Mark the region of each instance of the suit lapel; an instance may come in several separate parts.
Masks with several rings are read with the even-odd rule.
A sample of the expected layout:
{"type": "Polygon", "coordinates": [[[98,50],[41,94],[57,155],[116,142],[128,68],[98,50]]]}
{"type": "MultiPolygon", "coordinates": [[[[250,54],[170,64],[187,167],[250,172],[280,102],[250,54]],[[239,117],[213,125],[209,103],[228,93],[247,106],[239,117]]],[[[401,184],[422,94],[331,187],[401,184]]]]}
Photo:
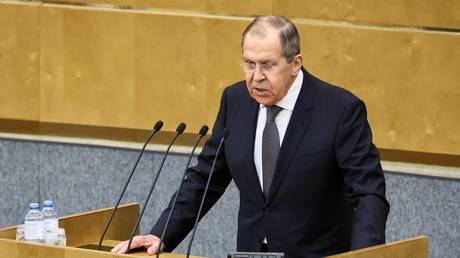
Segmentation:
{"type": "Polygon", "coordinates": [[[287,128],[279,154],[277,164],[268,199],[266,200],[265,205],[267,205],[274,196],[288,169],[293,157],[297,150],[299,145],[311,122],[311,112],[313,104],[314,86],[310,75],[302,68],[304,75],[301,89],[292,114],[287,128]]]}

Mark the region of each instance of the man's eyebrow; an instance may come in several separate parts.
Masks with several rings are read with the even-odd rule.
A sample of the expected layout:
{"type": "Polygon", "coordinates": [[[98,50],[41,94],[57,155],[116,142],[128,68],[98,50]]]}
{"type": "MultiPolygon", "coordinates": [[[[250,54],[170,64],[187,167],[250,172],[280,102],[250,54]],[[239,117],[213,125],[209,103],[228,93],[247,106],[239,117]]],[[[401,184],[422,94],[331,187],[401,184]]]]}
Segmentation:
{"type": "MultiPolygon", "coordinates": [[[[258,62],[257,63],[274,63],[276,62],[270,59],[263,59],[258,62]]],[[[255,61],[243,56],[243,59],[244,61],[248,61],[256,63],[257,62],[255,61]]]]}

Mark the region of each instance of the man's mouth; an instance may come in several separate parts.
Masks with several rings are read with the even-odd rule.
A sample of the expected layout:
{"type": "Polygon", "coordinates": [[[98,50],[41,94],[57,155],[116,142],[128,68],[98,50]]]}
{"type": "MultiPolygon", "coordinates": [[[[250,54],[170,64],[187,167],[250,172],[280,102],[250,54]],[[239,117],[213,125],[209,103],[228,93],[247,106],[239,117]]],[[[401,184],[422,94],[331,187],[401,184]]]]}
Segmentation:
{"type": "Polygon", "coordinates": [[[259,88],[253,88],[255,94],[258,95],[267,95],[269,92],[267,89],[259,88]]]}

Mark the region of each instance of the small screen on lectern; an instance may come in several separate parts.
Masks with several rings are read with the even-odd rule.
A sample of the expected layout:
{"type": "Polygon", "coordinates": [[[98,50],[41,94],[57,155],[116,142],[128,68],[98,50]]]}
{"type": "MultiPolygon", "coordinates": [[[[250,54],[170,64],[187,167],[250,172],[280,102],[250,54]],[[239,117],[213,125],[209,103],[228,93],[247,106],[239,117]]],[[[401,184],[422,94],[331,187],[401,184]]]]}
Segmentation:
{"type": "Polygon", "coordinates": [[[248,252],[231,252],[233,253],[228,253],[228,258],[284,258],[284,253],[266,253],[248,252]]]}

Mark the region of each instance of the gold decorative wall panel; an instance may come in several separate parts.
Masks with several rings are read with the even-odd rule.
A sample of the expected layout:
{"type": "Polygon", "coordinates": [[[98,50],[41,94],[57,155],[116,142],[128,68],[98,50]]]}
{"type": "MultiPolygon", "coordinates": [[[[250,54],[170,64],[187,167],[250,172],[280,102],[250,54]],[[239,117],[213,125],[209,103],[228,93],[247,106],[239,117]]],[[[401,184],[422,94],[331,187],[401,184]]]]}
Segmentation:
{"type": "Polygon", "coordinates": [[[297,18],[305,18],[338,21],[343,21],[373,24],[425,27],[443,28],[460,29],[460,1],[456,0],[437,0],[433,1],[429,0],[317,0],[313,1],[295,0],[274,0],[273,6],[274,14],[297,18]]]}
{"type": "Polygon", "coordinates": [[[188,132],[198,130],[201,125],[206,122],[205,100],[211,97],[206,94],[206,74],[207,70],[206,45],[206,20],[192,17],[170,16],[144,14],[136,16],[136,55],[135,59],[136,65],[136,106],[137,125],[142,126],[142,122],[147,120],[149,124],[144,126],[151,127],[154,120],[163,119],[169,131],[174,131],[178,123],[184,121],[188,124],[188,132]]]}
{"type": "MultiPolygon", "coordinates": [[[[207,66],[206,41],[208,19],[167,15],[155,15],[122,11],[112,12],[96,9],[71,9],[45,5],[42,9],[42,22],[49,25],[42,37],[43,64],[42,69],[44,76],[41,89],[43,102],[41,117],[42,121],[128,128],[151,128],[153,122],[160,118],[164,120],[167,130],[174,131],[178,122],[186,120],[191,130],[197,130],[208,118],[207,99],[219,99],[220,92],[211,91],[212,96],[208,96],[206,80],[208,74],[218,73],[219,66],[207,66]],[[57,47],[48,48],[52,45],[57,47]]],[[[213,115],[217,104],[212,104],[213,115]]]]}
{"type": "Polygon", "coordinates": [[[197,0],[75,0],[44,0],[43,2],[79,3],[100,4],[112,4],[118,6],[140,8],[155,8],[177,10],[184,10],[247,16],[275,14],[295,18],[304,18],[339,21],[343,21],[375,24],[443,28],[460,29],[460,2],[456,0],[439,0],[435,1],[425,0],[319,0],[312,1],[298,0],[197,0]]]}
{"type": "Polygon", "coordinates": [[[142,8],[155,9],[172,10],[193,11],[233,15],[242,15],[247,16],[260,15],[264,15],[272,13],[272,0],[253,0],[249,1],[245,0],[43,0],[44,3],[64,3],[68,4],[77,3],[85,3],[90,5],[107,4],[125,8],[142,8]]]}
{"type": "Polygon", "coordinates": [[[55,3],[59,3],[72,5],[76,3],[80,4],[97,5],[111,5],[119,7],[136,8],[143,7],[165,9],[183,10],[196,11],[206,11],[206,7],[207,1],[205,0],[43,0],[40,2],[53,4],[55,3]]]}
{"type": "MultiPolygon", "coordinates": [[[[188,1],[151,1],[160,9],[134,10],[80,6],[68,4],[36,4],[0,3],[0,26],[0,119],[32,120],[44,123],[107,128],[149,130],[157,119],[164,119],[166,131],[174,131],[177,124],[184,120],[188,125],[187,132],[196,132],[202,124],[213,125],[222,91],[228,85],[242,79],[240,42],[242,31],[251,19],[245,15],[265,13],[278,13],[293,17],[301,33],[305,67],[320,78],[349,89],[365,101],[377,146],[388,150],[460,155],[460,75],[460,33],[453,30],[423,30],[406,27],[379,26],[386,23],[433,27],[458,28],[456,8],[438,10],[437,2],[418,3],[409,0],[384,8],[397,8],[398,12],[376,11],[379,1],[372,7],[365,1],[348,1],[344,8],[338,1],[273,1],[255,2],[248,7],[248,14],[243,14],[246,9],[243,1],[197,1],[195,5],[188,1]],[[422,10],[431,10],[425,23],[419,23],[422,10]],[[403,15],[412,5],[415,15],[403,15]],[[376,22],[377,26],[366,24],[376,22]]],[[[453,7],[458,3],[444,0],[453,7]]]]}
{"type": "Polygon", "coordinates": [[[40,31],[39,20],[39,5],[35,4],[9,4],[0,2],[0,117],[28,120],[38,120],[39,116],[39,63],[40,59],[39,46],[39,35],[40,31]]]}
{"type": "Polygon", "coordinates": [[[115,13],[106,11],[94,12],[84,9],[58,8],[43,6],[41,10],[41,21],[43,28],[40,45],[42,54],[41,78],[41,95],[42,99],[41,120],[47,122],[61,122],[66,123],[122,127],[133,122],[135,94],[134,61],[136,50],[134,43],[134,15],[127,13],[122,13],[114,17],[115,13]]]}
{"type": "Polygon", "coordinates": [[[369,119],[373,129],[376,144],[381,148],[427,152],[460,154],[460,76],[458,72],[460,68],[460,34],[415,32],[411,31],[358,28],[349,28],[304,24],[298,25],[302,37],[305,65],[312,73],[325,80],[341,86],[350,90],[364,100],[367,105],[369,119]]]}
{"type": "Polygon", "coordinates": [[[208,70],[206,73],[207,79],[206,84],[208,98],[206,99],[207,121],[211,126],[214,122],[224,88],[236,82],[244,79],[243,71],[240,64],[242,60],[240,44],[242,32],[250,21],[241,19],[237,20],[208,19],[207,49],[207,54],[208,70]]]}

